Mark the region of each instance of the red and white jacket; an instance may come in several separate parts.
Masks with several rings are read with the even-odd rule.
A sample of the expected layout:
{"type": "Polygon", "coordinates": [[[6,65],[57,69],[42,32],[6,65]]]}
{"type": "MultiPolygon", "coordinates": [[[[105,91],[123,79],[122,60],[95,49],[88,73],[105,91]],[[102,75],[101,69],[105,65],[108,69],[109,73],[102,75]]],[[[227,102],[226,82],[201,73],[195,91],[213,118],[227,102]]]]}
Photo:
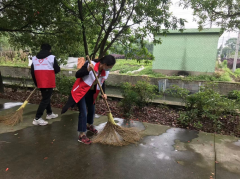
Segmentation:
{"type": "Polygon", "coordinates": [[[35,55],[32,59],[32,61],[34,68],[34,72],[37,83],[37,87],[40,88],[55,88],[56,86],[55,74],[53,64],[54,66],[54,60],[55,56],[53,55],[51,55],[43,59],[38,59],[35,55]]]}
{"type": "MultiPolygon", "coordinates": [[[[71,93],[73,98],[76,103],[78,103],[82,98],[90,89],[95,80],[96,80],[93,72],[91,71],[90,70],[89,75],[87,75],[82,78],[78,78],[74,84],[71,93]]],[[[102,86],[104,82],[108,77],[109,73],[109,71],[102,70],[101,75],[100,73],[99,81],[101,85],[102,86]]],[[[98,75],[98,70],[100,63],[99,61],[98,63],[92,62],[93,66],[94,64],[94,69],[96,73],[97,77],[98,75]]],[[[97,83],[96,91],[94,95],[94,103],[100,91],[98,84],[97,83]]],[[[89,64],[88,65],[89,67],[89,64]]]]}

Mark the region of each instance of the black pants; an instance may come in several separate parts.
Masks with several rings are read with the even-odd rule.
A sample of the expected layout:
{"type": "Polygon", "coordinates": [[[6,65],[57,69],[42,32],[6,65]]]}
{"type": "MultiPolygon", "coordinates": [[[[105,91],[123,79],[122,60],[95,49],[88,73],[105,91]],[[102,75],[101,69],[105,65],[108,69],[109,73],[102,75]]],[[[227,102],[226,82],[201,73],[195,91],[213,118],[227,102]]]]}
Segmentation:
{"type": "Polygon", "coordinates": [[[46,108],[47,114],[52,114],[52,111],[50,103],[51,101],[51,97],[53,90],[52,88],[41,88],[40,90],[42,95],[42,99],[38,108],[36,115],[36,119],[37,119],[41,118],[46,108]]]}

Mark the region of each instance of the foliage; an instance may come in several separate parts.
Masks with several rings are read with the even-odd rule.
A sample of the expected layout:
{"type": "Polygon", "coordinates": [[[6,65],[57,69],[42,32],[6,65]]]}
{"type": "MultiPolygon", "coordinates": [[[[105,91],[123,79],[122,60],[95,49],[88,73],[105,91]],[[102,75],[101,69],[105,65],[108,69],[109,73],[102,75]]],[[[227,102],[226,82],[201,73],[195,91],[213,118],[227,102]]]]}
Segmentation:
{"type": "Polygon", "coordinates": [[[24,67],[28,67],[28,56],[27,56],[28,54],[21,51],[4,51],[6,52],[2,52],[0,58],[0,65],[3,66],[13,66],[24,67]]]}
{"type": "Polygon", "coordinates": [[[63,95],[67,96],[70,95],[72,87],[76,80],[75,77],[72,77],[66,76],[60,73],[61,74],[57,74],[56,77],[56,87],[60,94],[63,95]]]}
{"type": "Polygon", "coordinates": [[[146,40],[144,40],[142,41],[138,39],[130,45],[129,46],[125,45],[125,46],[121,44],[114,44],[114,47],[111,51],[111,53],[124,54],[124,58],[129,59],[136,59],[139,63],[141,59],[142,60],[154,60],[153,51],[153,43],[146,40]]]}
{"type": "Polygon", "coordinates": [[[186,89],[180,87],[176,85],[172,85],[172,86],[164,91],[165,96],[166,95],[169,95],[177,98],[181,98],[183,101],[184,103],[186,100],[186,99],[188,96],[190,92],[186,89]]]}
{"type": "MultiPolygon", "coordinates": [[[[146,1],[138,0],[132,0],[128,1],[124,0],[111,1],[93,0],[51,0],[53,1],[45,0],[34,1],[26,0],[5,0],[0,2],[0,33],[4,34],[9,33],[11,44],[19,48],[31,48],[34,54],[37,52],[41,43],[49,43],[53,45],[53,52],[63,63],[68,54],[80,53],[86,55],[90,55],[93,59],[96,55],[100,58],[107,54],[113,48],[113,44],[117,43],[130,48],[138,39],[139,43],[143,44],[144,39],[149,35],[154,35],[160,31],[163,26],[164,30],[164,34],[168,29],[178,29],[182,30],[184,25],[185,20],[174,17],[169,10],[170,0],[161,0],[157,1],[151,0],[146,1]],[[84,46],[84,50],[77,50],[84,46]]],[[[145,46],[141,45],[140,50],[138,47],[137,56],[141,57],[144,55],[152,57],[145,46]]],[[[160,39],[154,39],[154,43],[161,43],[160,39]]]]}
{"type": "Polygon", "coordinates": [[[123,98],[121,101],[121,106],[123,109],[126,116],[130,116],[132,112],[133,107],[136,106],[139,108],[143,108],[145,106],[154,99],[157,95],[157,88],[155,85],[151,85],[148,80],[149,79],[144,79],[146,80],[138,81],[135,85],[131,85],[133,84],[127,82],[122,84],[121,89],[121,93],[122,91],[123,98]]]}
{"type": "Polygon", "coordinates": [[[3,51],[9,49],[10,45],[8,42],[8,40],[7,36],[4,36],[0,34],[0,51],[3,51]]]}
{"type": "Polygon", "coordinates": [[[228,94],[228,98],[230,99],[234,99],[239,102],[240,100],[240,91],[236,90],[232,90],[234,91],[230,91],[228,94]]]}
{"type": "Polygon", "coordinates": [[[137,99],[136,104],[139,108],[143,108],[145,106],[150,102],[157,96],[156,94],[158,90],[157,86],[153,85],[152,86],[149,82],[149,80],[147,77],[147,79],[140,81],[137,82],[135,86],[134,84],[132,88],[138,95],[137,99]]]}
{"type": "MultiPolygon", "coordinates": [[[[225,46],[229,47],[231,50],[235,52],[236,48],[237,40],[237,38],[231,38],[227,40],[225,44],[225,46]]],[[[240,51],[240,46],[239,49],[240,51]]]]}
{"type": "Polygon", "coordinates": [[[81,45],[82,39],[80,32],[81,30],[79,21],[76,20],[79,18],[70,18],[65,12],[61,4],[62,0],[51,0],[53,1],[45,0],[34,1],[28,0],[4,0],[0,2],[0,35],[8,37],[11,45],[18,49],[31,49],[33,56],[37,54],[40,49],[40,45],[43,43],[48,43],[52,45],[52,53],[59,59],[59,63],[64,63],[69,55],[70,54],[76,54],[82,56],[84,55],[84,49],[82,43],[81,45]]]}
{"type": "Polygon", "coordinates": [[[200,92],[190,95],[185,98],[182,99],[185,100],[186,109],[187,110],[180,113],[179,122],[183,125],[187,125],[192,124],[196,126],[196,127],[200,127],[203,121],[211,121],[215,130],[219,130],[223,127],[220,121],[220,118],[224,115],[230,114],[234,115],[238,115],[236,111],[239,107],[238,103],[234,100],[229,99],[222,96],[217,92],[216,93],[216,88],[217,88],[216,84],[210,83],[209,83],[202,87],[200,92]]]}
{"type": "Polygon", "coordinates": [[[138,96],[136,92],[132,90],[132,85],[129,83],[127,82],[123,84],[122,83],[121,90],[123,98],[120,103],[120,105],[123,109],[124,113],[125,116],[129,117],[131,115],[133,108],[135,105],[137,100],[137,96],[138,96]]]}
{"type": "Polygon", "coordinates": [[[199,25],[199,29],[201,30],[205,24],[205,23],[210,22],[215,22],[217,25],[222,27],[222,29],[232,30],[233,29],[240,29],[240,19],[239,21],[240,10],[239,1],[233,0],[209,0],[205,1],[201,0],[181,0],[180,3],[184,8],[192,8],[194,11],[194,15],[196,18],[199,25]]]}

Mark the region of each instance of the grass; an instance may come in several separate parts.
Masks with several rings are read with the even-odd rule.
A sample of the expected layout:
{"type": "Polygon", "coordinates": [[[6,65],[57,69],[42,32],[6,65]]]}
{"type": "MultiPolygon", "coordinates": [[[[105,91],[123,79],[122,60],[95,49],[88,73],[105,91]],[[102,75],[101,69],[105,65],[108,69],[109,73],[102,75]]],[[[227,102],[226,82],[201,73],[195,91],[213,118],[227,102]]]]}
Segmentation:
{"type": "Polygon", "coordinates": [[[235,73],[234,73],[229,69],[226,66],[222,67],[222,72],[220,73],[216,73],[212,75],[202,74],[204,75],[192,76],[183,77],[175,76],[169,76],[159,73],[152,71],[152,62],[151,62],[148,64],[145,63],[145,61],[143,61],[140,63],[139,64],[136,60],[132,60],[118,59],[115,66],[113,67],[112,71],[119,71],[119,73],[124,74],[125,74],[129,71],[133,71],[138,69],[142,67],[140,66],[144,66],[146,68],[141,71],[131,75],[137,76],[141,76],[145,75],[151,77],[163,78],[174,79],[179,79],[193,81],[225,81],[230,82],[235,80],[232,79],[236,78],[240,78],[240,69],[237,69],[235,73]]]}
{"type": "MultiPolygon", "coordinates": [[[[230,69],[229,69],[225,66],[222,67],[221,73],[216,73],[212,75],[203,75],[182,77],[176,76],[169,76],[159,73],[152,71],[152,64],[151,60],[150,63],[146,63],[146,61],[137,62],[137,60],[133,60],[117,59],[116,63],[111,71],[119,71],[120,74],[127,74],[127,72],[132,71],[138,70],[141,66],[145,66],[143,67],[146,68],[141,71],[134,74],[129,74],[127,75],[141,76],[145,75],[146,76],[159,78],[178,79],[194,81],[224,81],[228,82],[235,81],[232,79],[240,78],[240,69],[237,69],[234,74],[230,69]]],[[[28,61],[15,60],[4,60],[6,59],[0,57],[0,66],[7,66],[24,67],[28,67],[28,61]]]]}
{"type": "Polygon", "coordinates": [[[28,67],[28,59],[27,61],[15,60],[6,60],[0,57],[0,66],[8,66],[23,67],[28,67]]]}
{"type": "Polygon", "coordinates": [[[138,64],[137,60],[131,60],[121,59],[117,59],[115,64],[111,71],[119,71],[119,73],[128,73],[126,72],[131,71],[138,70],[142,66],[146,67],[150,67],[152,66],[152,62],[151,61],[148,65],[146,62],[147,61],[142,61],[139,63],[138,64]]]}
{"type": "Polygon", "coordinates": [[[152,71],[152,66],[146,66],[148,67],[144,67],[146,68],[144,69],[135,75],[139,76],[146,75],[150,77],[166,77],[166,75],[159,73],[155,73],[157,72],[152,71]]]}

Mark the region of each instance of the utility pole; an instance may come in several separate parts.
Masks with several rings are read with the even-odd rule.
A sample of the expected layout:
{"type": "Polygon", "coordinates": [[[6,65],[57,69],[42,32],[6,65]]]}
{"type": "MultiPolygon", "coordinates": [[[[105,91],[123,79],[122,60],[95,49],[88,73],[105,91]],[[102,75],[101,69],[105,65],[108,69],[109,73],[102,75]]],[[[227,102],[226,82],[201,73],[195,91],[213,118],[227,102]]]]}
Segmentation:
{"type": "Polygon", "coordinates": [[[233,72],[235,72],[236,68],[237,61],[238,57],[239,46],[240,40],[240,31],[239,29],[238,37],[237,41],[235,54],[233,66],[233,72]]]}
{"type": "Polygon", "coordinates": [[[220,53],[220,57],[222,55],[223,47],[224,37],[223,35],[222,46],[221,44],[222,47],[220,53]]]}

